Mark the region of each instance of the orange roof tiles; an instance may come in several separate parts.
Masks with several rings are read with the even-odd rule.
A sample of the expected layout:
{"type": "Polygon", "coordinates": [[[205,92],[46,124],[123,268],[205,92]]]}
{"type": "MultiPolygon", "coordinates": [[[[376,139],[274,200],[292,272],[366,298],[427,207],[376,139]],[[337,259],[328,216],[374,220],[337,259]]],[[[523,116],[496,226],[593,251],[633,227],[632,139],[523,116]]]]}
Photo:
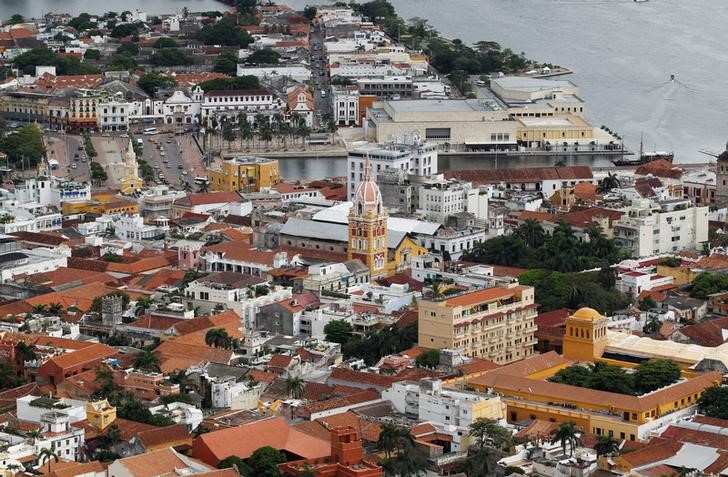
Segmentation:
{"type": "Polygon", "coordinates": [[[99,361],[115,355],[119,352],[115,349],[103,344],[94,343],[90,346],[69,352],[67,352],[49,359],[42,367],[45,367],[48,362],[53,363],[62,369],[66,369],[83,364],[95,361],[99,361]]]}
{"type": "Polygon", "coordinates": [[[174,445],[178,442],[188,440],[191,446],[192,438],[184,423],[147,430],[138,433],[137,436],[147,449],[167,444],[168,445],[174,445]]]}
{"type": "Polygon", "coordinates": [[[500,299],[510,297],[515,295],[515,289],[508,289],[495,287],[477,291],[445,300],[446,306],[454,307],[455,306],[467,306],[481,303],[490,302],[500,299]]]}
{"type": "Polygon", "coordinates": [[[239,202],[241,198],[237,192],[231,191],[221,191],[216,192],[193,194],[189,194],[184,198],[176,200],[174,204],[185,206],[193,206],[214,204],[221,203],[239,202]]]}
{"type": "Polygon", "coordinates": [[[648,445],[634,451],[621,455],[618,460],[625,461],[632,468],[642,466],[663,460],[675,455],[683,447],[682,443],[670,440],[658,439],[652,439],[648,445]]]}
{"type": "Polygon", "coordinates": [[[154,475],[175,474],[178,469],[184,469],[188,467],[187,463],[179,457],[177,453],[168,448],[120,459],[116,462],[122,465],[127,471],[132,476],[144,477],[154,475]]]}
{"type": "Polygon", "coordinates": [[[350,411],[325,417],[319,418],[315,421],[322,423],[328,430],[343,427],[352,427],[358,430],[362,439],[372,442],[377,442],[381,431],[381,426],[376,422],[370,421],[359,416],[353,412],[350,411]]]}
{"type": "Polygon", "coordinates": [[[243,241],[236,240],[215,245],[201,249],[203,254],[209,251],[217,254],[221,252],[226,259],[273,266],[276,254],[276,252],[270,251],[260,251],[256,249],[250,248],[250,244],[243,241]]]}
{"type": "MultiPolygon", "coordinates": [[[[56,302],[59,303],[66,309],[73,306],[82,311],[88,311],[91,307],[94,298],[118,290],[117,288],[107,285],[107,283],[93,282],[73,288],[70,288],[32,297],[26,300],[32,306],[41,304],[48,305],[56,302]]],[[[134,299],[143,296],[138,293],[124,290],[134,299]]]]}
{"type": "Polygon", "coordinates": [[[291,356],[284,355],[280,354],[273,354],[268,362],[268,366],[286,368],[290,365],[293,359],[291,356]]]}
{"type": "Polygon", "coordinates": [[[41,77],[36,80],[36,87],[41,90],[52,91],[68,88],[81,88],[92,89],[98,87],[102,81],[102,74],[76,75],[71,75],[55,76],[49,73],[44,73],[41,77]]]}
{"type": "Polygon", "coordinates": [[[240,426],[207,433],[200,436],[193,443],[193,456],[211,465],[216,465],[227,456],[234,455],[246,460],[257,449],[264,446],[270,446],[278,450],[306,459],[329,457],[331,453],[330,441],[315,438],[292,427],[282,418],[275,417],[240,426]]]}

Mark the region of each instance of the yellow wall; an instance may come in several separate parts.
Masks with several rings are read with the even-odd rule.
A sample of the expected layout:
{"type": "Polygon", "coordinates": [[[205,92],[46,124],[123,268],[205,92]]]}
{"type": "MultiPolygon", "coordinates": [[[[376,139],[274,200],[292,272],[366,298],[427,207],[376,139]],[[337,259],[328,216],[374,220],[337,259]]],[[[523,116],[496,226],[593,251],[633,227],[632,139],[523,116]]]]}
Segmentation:
{"type": "Polygon", "coordinates": [[[110,406],[108,402],[105,402],[103,410],[99,411],[90,403],[87,403],[86,414],[87,412],[87,422],[100,430],[104,430],[116,420],[116,407],[110,406]]]}
{"type": "Polygon", "coordinates": [[[83,213],[91,213],[102,214],[106,210],[103,204],[96,202],[64,202],[62,205],[62,210],[64,215],[69,215],[83,213]]]}
{"type": "Polygon", "coordinates": [[[493,398],[484,400],[473,405],[472,412],[472,416],[473,420],[481,418],[499,420],[505,417],[505,406],[499,397],[495,397],[493,398]]]}
{"type": "Polygon", "coordinates": [[[277,160],[271,160],[266,162],[244,163],[240,163],[234,160],[223,160],[220,171],[211,171],[209,172],[212,191],[233,191],[258,192],[262,189],[269,188],[281,181],[278,162],[277,160]]]}
{"type": "Polygon", "coordinates": [[[408,237],[405,237],[393,253],[393,259],[387,261],[386,265],[387,275],[392,275],[404,269],[409,267],[409,263],[403,263],[408,252],[410,262],[412,258],[428,253],[427,249],[421,246],[408,237]]]}
{"type": "Polygon", "coordinates": [[[658,265],[657,267],[656,274],[664,276],[672,276],[674,279],[674,284],[678,286],[691,283],[697,277],[697,273],[691,270],[688,266],[674,267],[670,267],[662,265],[658,265]]]}

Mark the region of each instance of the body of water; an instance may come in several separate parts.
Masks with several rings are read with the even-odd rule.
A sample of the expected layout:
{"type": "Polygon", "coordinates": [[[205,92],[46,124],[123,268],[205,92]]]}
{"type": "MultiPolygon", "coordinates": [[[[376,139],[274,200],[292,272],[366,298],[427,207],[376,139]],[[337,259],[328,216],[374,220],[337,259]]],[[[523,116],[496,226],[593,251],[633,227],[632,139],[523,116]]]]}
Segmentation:
{"type": "MultiPolygon", "coordinates": [[[[700,148],[722,152],[728,138],[728,89],[724,86],[728,73],[728,51],[723,31],[728,19],[728,3],[712,0],[653,0],[637,4],[631,0],[390,0],[402,18],[424,17],[443,35],[472,43],[482,40],[493,40],[530,58],[571,68],[576,73],[563,77],[579,85],[581,97],[586,101],[586,116],[595,126],[606,125],[622,136],[633,151],[639,148],[640,134],[644,133],[645,148],[674,151],[676,163],[705,162],[709,157],[697,152],[700,148]],[[668,81],[673,73],[676,81],[668,81]]],[[[299,8],[313,2],[309,0],[287,0],[292,7],[299,8]]]]}
{"type": "Polygon", "coordinates": [[[0,0],[0,18],[6,19],[16,13],[28,17],[38,17],[47,12],[60,13],[66,12],[75,15],[84,12],[95,14],[102,14],[108,11],[120,12],[126,10],[132,11],[138,9],[153,14],[180,12],[185,5],[190,11],[207,11],[216,10],[223,11],[229,7],[215,0],[126,0],[122,2],[104,2],[96,0],[0,0]]]}

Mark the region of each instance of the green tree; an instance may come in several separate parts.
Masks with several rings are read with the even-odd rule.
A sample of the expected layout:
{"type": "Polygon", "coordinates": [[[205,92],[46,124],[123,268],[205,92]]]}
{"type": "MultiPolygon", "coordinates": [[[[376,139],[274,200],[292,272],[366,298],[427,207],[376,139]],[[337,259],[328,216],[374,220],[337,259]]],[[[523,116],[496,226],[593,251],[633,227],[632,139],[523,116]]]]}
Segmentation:
{"type": "Polygon", "coordinates": [[[594,447],[595,451],[597,452],[597,456],[611,455],[615,454],[619,452],[619,444],[612,436],[606,435],[598,436],[597,442],[594,447]]]}
{"type": "Polygon", "coordinates": [[[46,448],[42,448],[38,454],[40,464],[43,464],[48,461],[48,471],[51,472],[51,460],[53,460],[57,463],[59,462],[59,458],[57,454],[53,450],[46,448]]]}
{"type": "Polygon", "coordinates": [[[415,360],[416,365],[420,367],[424,367],[433,368],[437,367],[440,363],[440,349],[431,349],[421,353],[415,360]]]}
{"type": "Polygon", "coordinates": [[[648,311],[652,309],[657,307],[657,305],[653,298],[651,296],[647,296],[646,298],[639,303],[639,309],[642,311],[648,311]]]}
{"type": "Polygon", "coordinates": [[[252,476],[251,472],[250,467],[246,464],[244,460],[237,456],[231,455],[220,461],[217,467],[219,469],[234,468],[243,476],[252,476]]]}
{"type": "Polygon", "coordinates": [[[377,449],[385,453],[388,459],[396,451],[399,453],[414,448],[413,438],[407,429],[393,424],[386,423],[382,425],[377,444],[377,449]]]}
{"type": "Polygon", "coordinates": [[[288,395],[296,399],[302,399],[305,391],[305,383],[301,377],[294,377],[292,376],[286,379],[286,388],[288,395]]]}
{"type": "Polygon", "coordinates": [[[526,219],[525,222],[518,227],[517,232],[523,239],[528,247],[533,248],[539,247],[544,242],[544,232],[540,222],[534,219],[526,219]]]}
{"type": "Polygon", "coordinates": [[[308,5],[304,7],[303,14],[309,21],[313,20],[316,17],[317,9],[315,6],[308,6],[308,5]]]}
{"type": "Polygon", "coordinates": [[[116,389],[116,385],[113,378],[113,373],[107,366],[103,366],[96,370],[95,377],[95,383],[99,385],[98,393],[101,397],[108,398],[116,389]]]}
{"type": "Polygon", "coordinates": [[[87,49],[85,53],[84,54],[84,59],[87,60],[99,60],[101,57],[101,52],[97,49],[87,49]]]}
{"type": "Polygon", "coordinates": [[[115,38],[121,38],[138,34],[139,31],[143,24],[140,22],[136,22],[134,23],[127,23],[116,25],[111,29],[110,35],[115,38]]]}
{"type": "Polygon", "coordinates": [[[110,70],[118,71],[129,70],[134,70],[137,66],[137,62],[134,57],[128,54],[124,53],[122,54],[118,54],[113,56],[109,67],[110,70]]]}
{"type": "Polygon", "coordinates": [[[91,21],[91,15],[87,13],[82,13],[69,21],[68,25],[74,28],[80,32],[91,29],[97,28],[97,24],[91,21]]]}
{"type": "Polygon", "coordinates": [[[16,369],[12,365],[5,361],[0,360],[0,390],[12,389],[17,387],[25,383],[25,380],[17,374],[16,369]]]}
{"type": "Polygon", "coordinates": [[[268,48],[262,48],[264,49],[257,50],[245,59],[246,64],[254,65],[258,65],[277,64],[280,59],[280,54],[273,50],[268,48]]]}
{"type": "Polygon", "coordinates": [[[45,156],[45,147],[42,138],[42,130],[38,127],[34,125],[29,125],[15,130],[15,132],[0,139],[0,150],[8,155],[9,162],[16,167],[33,167],[40,163],[45,156]]]}
{"type": "Polygon", "coordinates": [[[31,361],[36,359],[37,355],[35,352],[33,347],[27,344],[23,341],[19,341],[15,346],[15,351],[16,361],[20,364],[26,361],[31,361]]]}
{"type": "Polygon", "coordinates": [[[550,444],[560,443],[563,453],[566,454],[566,448],[569,447],[569,456],[572,456],[575,449],[580,442],[576,431],[574,421],[561,423],[559,427],[555,432],[550,444]]]}
{"type": "Polygon", "coordinates": [[[20,24],[25,22],[25,18],[22,15],[18,14],[13,14],[6,23],[10,25],[16,24],[20,24]]]}
{"type": "Polygon", "coordinates": [[[704,390],[698,401],[698,406],[699,412],[707,416],[722,419],[728,419],[728,387],[720,386],[714,386],[704,390]]]}
{"type": "Polygon", "coordinates": [[[108,180],[108,176],[105,170],[99,163],[95,162],[91,162],[89,167],[91,174],[91,180],[95,183],[100,185],[104,183],[108,180]]]}
{"type": "Polygon", "coordinates": [[[265,446],[260,448],[253,452],[248,460],[248,464],[251,470],[251,475],[258,477],[280,477],[279,464],[286,462],[287,459],[283,453],[269,446],[265,446]]]}
{"type": "Polygon", "coordinates": [[[145,371],[152,372],[156,372],[160,371],[160,366],[161,362],[158,354],[148,349],[142,349],[135,354],[133,360],[133,367],[145,371]]]}
{"type": "Polygon", "coordinates": [[[691,286],[691,296],[695,298],[705,299],[708,295],[722,291],[728,290],[728,275],[716,273],[709,273],[702,273],[696,277],[691,286]]]}
{"type": "Polygon", "coordinates": [[[636,369],[634,379],[636,390],[641,393],[647,393],[674,383],[680,379],[681,373],[679,366],[673,360],[667,359],[650,359],[639,364],[636,369]]]}
{"type": "Polygon", "coordinates": [[[462,471],[469,477],[477,477],[494,475],[494,472],[497,466],[497,457],[494,449],[487,447],[480,448],[473,452],[469,452],[468,457],[462,465],[462,471]]]}
{"type": "Polygon", "coordinates": [[[511,433],[505,428],[499,425],[497,420],[483,418],[478,418],[470,425],[470,436],[476,438],[478,445],[481,450],[487,445],[494,448],[500,449],[509,447],[511,443],[512,437],[511,433]]]}
{"type": "Polygon", "coordinates": [[[230,53],[223,53],[216,58],[213,68],[213,72],[219,72],[231,76],[235,76],[237,73],[237,58],[234,54],[230,53]]]}
{"type": "Polygon", "coordinates": [[[662,323],[658,314],[650,313],[649,312],[646,322],[645,326],[643,328],[644,333],[649,335],[658,333],[662,325],[662,323]]]}
{"type": "Polygon", "coordinates": [[[193,36],[206,44],[213,45],[238,46],[242,48],[247,48],[254,40],[247,31],[238,27],[234,20],[225,18],[213,24],[207,24],[198,32],[193,36]]]}
{"type": "Polygon", "coordinates": [[[349,322],[342,320],[332,320],[325,325],[324,329],[326,340],[327,341],[335,343],[344,344],[351,338],[353,329],[349,322]]]}
{"type": "Polygon", "coordinates": [[[138,44],[134,43],[123,43],[117,48],[116,53],[120,55],[125,54],[133,57],[139,55],[140,51],[138,44]]]}
{"type": "Polygon", "coordinates": [[[217,348],[230,349],[233,347],[234,339],[222,328],[212,328],[206,332],[205,339],[205,343],[209,346],[217,348]]]}
{"type": "Polygon", "coordinates": [[[194,63],[193,58],[177,48],[166,48],[157,51],[153,54],[150,61],[153,65],[162,66],[167,66],[190,65],[194,63]]]}
{"type": "Polygon", "coordinates": [[[598,190],[602,193],[608,192],[612,190],[621,186],[621,182],[616,174],[609,172],[599,183],[598,190]]]}
{"type": "Polygon", "coordinates": [[[160,88],[168,88],[176,86],[177,82],[175,78],[161,75],[161,74],[154,72],[144,74],[138,81],[136,84],[150,96],[154,96],[160,88]]]}
{"type": "Polygon", "coordinates": [[[178,47],[178,45],[176,41],[171,38],[167,37],[162,37],[157,40],[153,43],[153,48],[157,49],[168,48],[174,48],[178,47]]]}

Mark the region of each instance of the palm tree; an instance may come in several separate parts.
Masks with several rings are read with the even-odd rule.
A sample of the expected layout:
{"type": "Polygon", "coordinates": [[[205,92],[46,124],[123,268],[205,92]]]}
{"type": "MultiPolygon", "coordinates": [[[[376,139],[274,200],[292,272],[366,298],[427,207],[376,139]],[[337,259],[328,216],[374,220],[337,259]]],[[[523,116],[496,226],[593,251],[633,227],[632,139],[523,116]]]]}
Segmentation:
{"type": "Polygon", "coordinates": [[[617,441],[611,436],[607,435],[603,435],[598,437],[598,442],[595,444],[594,448],[597,453],[597,456],[616,454],[619,450],[619,445],[617,441]]]}
{"type": "Polygon", "coordinates": [[[222,328],[213,328],[208,330],[205,336],[205,342],[208,346],[212,346],[218,348],[231,349],[234,345],[234,339],[222,328]]]}
{"type": "Polygon", "coordinates": [[[202,181],[198,186],[198,193],[208,193],[209,191],[209,186],[207,182],[206,181],[202,181]]]}
{"type": "Polygon", "coordinates": [[[607,192],[613,189],[621,187],[621,183],[616,174],[608,173],[608,175],[600,181],[598,188],[599,192],[607,192]]]}
{"type": "Polygon", "coordinates": [[[59,462],[59,458],[57,454],[53,451],[47,448],[42,448],[38,455],[40,463],[48,462],[48,471],[51,472],[51,464],[50,459],[54,459],[57,464],[59,462]]]}
{"type": "Polygon", "coordinates": [[[47,310],[47,305],[43,304],[37,304],[32,307],[32,313],[35,314],[44,314],[47,310]]]}
{"type": "Polygon", "coordinates": [[[430,286],[431,292],[431,297],[434,299],[441,298],[443,295],[443,290],[441,282],[437,280],[431,282],[430,286]]]}
{"type": "Polygon", "coordinates": [[[183,184],[183,191],[187,193],[188,193],[192,192],[192,188],[189,182],[188,181],[184,181],[183,184]]]}
{"type": "Polygon", "coordinates": [[[306,144],[306,140],[309,136],[310,138],[311,130],[309,127],[304,124],[297,128],[296,133],[302,140],[302,144],[305,151],[306,144]]]}
{"type": "Polygon", "coordinates": [[[660,329],[662,325],[658,314],[654,313],[649,313],[645,326],[643,328],[643,332],[649,335],[657,333],[660,329]]]}
{"type": "Polygon", "coordinates": [[[133,363],[133,367],[145,371],[159,371],[161,362],[159,356],[154,352],[148,349],[142,349],[134,355],[133,363]]]}
{"type": "Polygon", "coordinates": [[[27,345],[25,342],[20,341],[15,345],[16,360],[17,362],[31,361],[37,358],[37,356],[32,346],[27,345]]]}
{"type": "Polygon", "coordinates": [[[399,427],[393,424],[384,424],[381,429],[377,443],[377,449],[385,453],[388,459],[396,448],[397,449],[401,431],[399,427]]]}
{"type": "Polygon", "coordinates": [[[305,389],[305,383],[301,377],[289,377],[286,381],[286,385],[287,393],[292,397],[296,399],[300,399],[303,397],[305,389]]]}
{"type": "Polygon", "coordinates": [[[270,126],[266,125],[260,129],[259,134],[260,139],[266,143],[266,149],[270,148],[269,147],[270,141],[272,141],[273,137],[273,132],[270,126]]]}
{"type": "Polygon", "coordinates": [[[610,267],[607,266],[600,269],[599,274],[599,280],[603,287],[607,289],[615,288],[614,287],[616,283],[616,278],[615,271],[610,267]]]}
{"type": "Polygon", "coordinates": [[[242,140],[246,142],[246,149],[249,150],[250,148],[250,142],[254,137],[252,126],[246,121],[246,123],[240,127],[240,136],[242,140]]]}
{"type": "Polygon", "coordinates": [[[60,314],[63,310],[63,305],[57,302],[52,302],[48,307],[48,311],[51,315],[56,316],[60,314]]]}
{"type": "Polygon", "coordinates": [[[518,233],[524,240],[528,247],[535,248],[539,246],[543,243],[544,233],[541,223],[534,219],[527,219],[524,223],[518,227],[518,233]]]}
{"type": "Polygon", "coordinates": [[[95,383],[99,384],[100,388],[98,394],[104,397],[108,397],[115,389],[115,384],[113,378],[113,374],[111,370],[107,367],[104,366],[99,368],[96,372],[95,377],[95,383]]]}
{"type": "Polygon", "coordinates": [[[576,424],[572,421],[562,423],[555,432],[551,442],[553,444],[559,442],[562,448],[564,455],[566,454],[566,447],[569,446],[569,456],[571,457],[576,447],[579,443],[579,439],[576,432],[575,425],[576,424]]]}

